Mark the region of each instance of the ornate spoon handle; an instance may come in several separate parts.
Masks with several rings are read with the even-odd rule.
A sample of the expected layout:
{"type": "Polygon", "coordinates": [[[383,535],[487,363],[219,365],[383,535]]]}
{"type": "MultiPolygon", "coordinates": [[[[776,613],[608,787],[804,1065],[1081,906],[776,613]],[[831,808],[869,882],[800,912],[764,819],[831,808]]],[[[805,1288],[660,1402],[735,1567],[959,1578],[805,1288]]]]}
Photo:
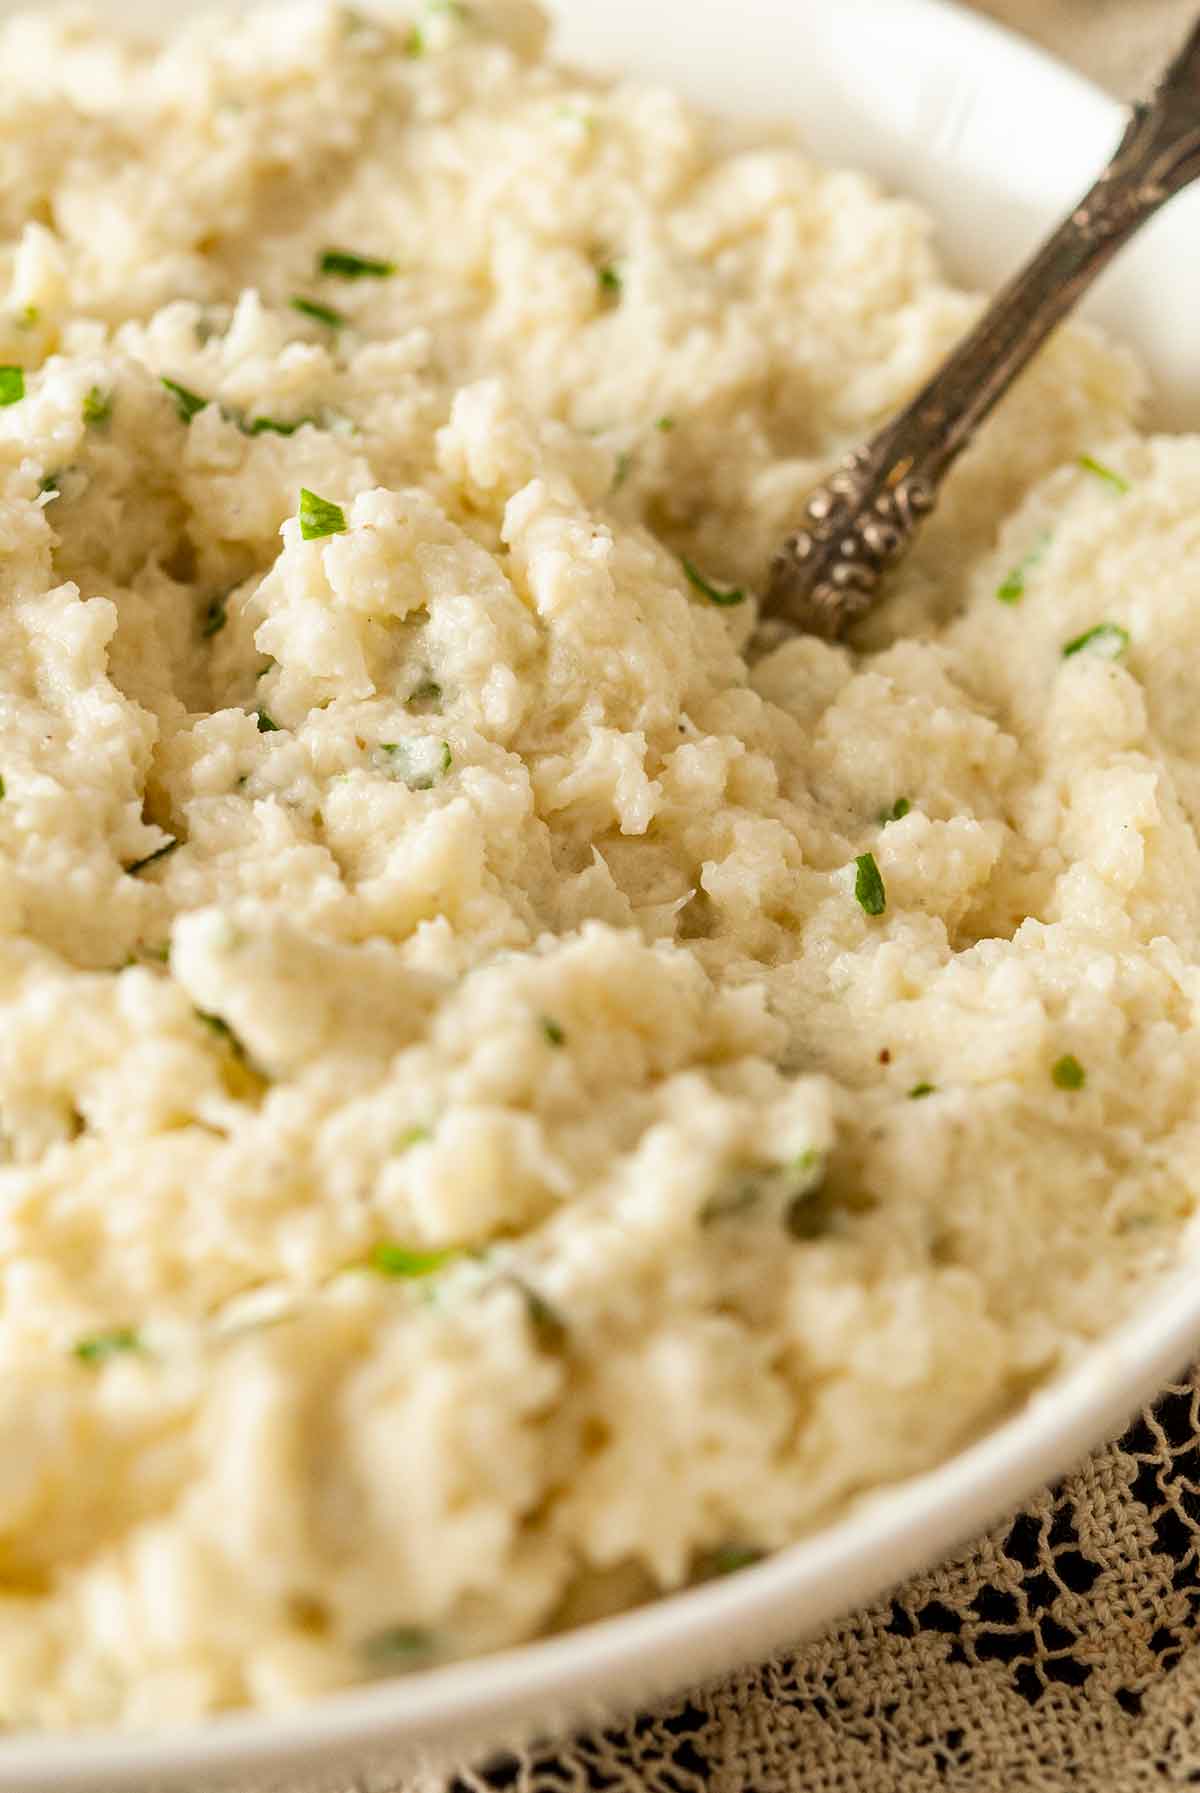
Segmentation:
{"type": "Polygon", "coordinates": [[[1152,101],[1136,105],[1117,152],[1097,183],[910,404],[871,441],[850,455],[807,503],[804,524],[783,546],[774,563],[763,614],[783,619],[799,630],[835,640],[877,603],[882,575],[905,554],[922,519],[934,508],[940,484],[971,438],[1050,334],[1132,236],[1172,197],[1200,175],[1200,22],[1163,77],[1152,101]]]}

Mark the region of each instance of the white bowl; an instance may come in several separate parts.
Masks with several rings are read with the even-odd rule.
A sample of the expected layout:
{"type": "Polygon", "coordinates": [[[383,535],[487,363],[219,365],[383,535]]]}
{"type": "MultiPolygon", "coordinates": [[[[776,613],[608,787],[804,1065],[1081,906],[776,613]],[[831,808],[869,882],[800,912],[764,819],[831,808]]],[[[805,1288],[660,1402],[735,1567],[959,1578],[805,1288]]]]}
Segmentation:
{"type": "MultiPolygon", "coordinates": [[[[1141,1314],[1003,1426],[935,1472],[880,1495],[850,1517],[753,1570],[560,1638],[339,1696],[284,1717],[233,1716],[193,1730],[143,1738],[18,1738],[0,1745],[0,1793],[139,1793],[171,1788],[340,1793],[359,1776],[377,1774],[388,1787],[418,1768],[481,1756],[532,1735],[605,1718],[792,1644],[954,1548],[1114,1432],[1200,1345],[1200,1278],[1181,1267],[1178,1279],[1157,1292],[1141,1314]]],[[[1119,135],[1119,109],[1086,83],[995,27],[938,0],[558,0],[565,51],[578,61],[665,78],[711,106],[758,116],[795,117],[822,156],[868,169],[925,202],[937,217],[952,267],[970,281],[993,284],[1080,193],[1119,135]]],[[[1093,313],[1136,343],[1155,375],[1161,421],[1200,425],[1200,336],[1193,324],[1200,291],[1200,194],[1177,201],[1115,269],[1093,301],[1093,313]]],[[[162,0],[109,0],[113,17],[160,24],[162,0]]]]}

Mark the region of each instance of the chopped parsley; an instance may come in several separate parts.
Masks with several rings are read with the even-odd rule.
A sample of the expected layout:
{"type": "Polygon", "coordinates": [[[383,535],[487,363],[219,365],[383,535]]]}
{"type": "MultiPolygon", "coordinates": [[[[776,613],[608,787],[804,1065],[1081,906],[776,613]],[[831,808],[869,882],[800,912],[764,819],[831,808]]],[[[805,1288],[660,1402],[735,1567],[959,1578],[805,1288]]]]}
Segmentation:
{"type": "Polygon", "coordinates": [[[424,37],[419,27],[414,24],[410,28],[404,40],[404,54],[411,59],[417,59],[424,55],[425,47],[424,37]]]}
{"type": "Polygon", "coordinates": [[[1086,1081],[1086,1070],[1073,1055],[1067,1054],[1060,1058],[1053,1067],[1051,1072],[1052,1080],[1056,1087],[1065,1091],[1078,1091],[1084,1088],[1086,1081]]]}
{"type": "Polygon", "coordinates": [[[39,494],[51,500],[61,497],[61,473],[47,473],[39,482],[39,494]]]}
{"type": "Polygon", "coordinates": [[[345,532],[348,527],[343,509],[337,504],[322,498],[306,488],[302,488],[300,494],[299,516],[302,539],[313,540],[345,532]]]}
{"type": "Polygon", "coordinates": [[[895,802],[890,810],[883,811],[879,818],[880,826],[886,826],[890,823],[900,821],[911,812],[911,802],[905,797],[900,797],[895,802]]]}
{"type": "Polygon", "coordinates": [[[388,278],[397,272],[396,264],[392,261],[366,257],[344,249],[328,248],[318,258],[318,271],[323,275],[352,280],[368,278],[388,278]]]}
{"type": "Polygon", "coordinates": [[[368,1666],[380,1671],[412,1669],[426,1665],[434,1655],[435,1646],[433,1636],[426,1630],[412,1625],[395,1625],[377,1632],[365,1639],[361,1646],[361,1654],[368,1666]]]}
{"type": "Polygon", "coordinates": [[[125,868],[127,876],[136,876],[151,866],[161,861],[178,849],[181,843],[177,838],[173,838],[160,848],[138,861],[125,868]]]}
{"type": "Polygon", "coordinates": [[[167,377],[162,377],[161,384],[174,399],[178,416],[183,424],[189,424],[197,414],[205,409],[212,401],[192,391],[181,384],[167,377]]]}
{"type": "Polygon", "coordinates": [[[16,403],[24,399],[26,390],[24,370],[18,366],[5,365],[0,367],[0,407],[5,407],[16,403]]]}
{"type": "Polygon", "coordinates": [[[886,908],[886,889],[873,854],[869,852],[856,858],[855,896],[860,906],[868,916],[876,917],[882,915],[886,908]]]}
{"type": "Polygon", "coordinates": [[[683,571],[690,584],[704,595],[710,602],[723,607],[731,607],[743,603],[747,594],[740,587],[723,590],[713,585],[703,576],[692,562],[685,558],[682,562],[683,571]]]}
{"type": "Polygon", "coordinates": [[[767,1553],[757,1547],[725,1544],[705,1553],[700,1560],[699,1573],[703,1579],[719,1578],[762,1563],[767,1553]]]}
{"type": "Polygon", "coordinates": [[[4,799],[6,795],[6,788],[4,778],[0,775],[0,800],[4,799]]]}
{"type": "Polygon", "coordinates": [[[622,450],[616,455],[612,490],[617,491],[625,484],[633,468],[634,460],[632,453],[626,450],[622,450]]]}
{"type": "Polygon", "coordinates": [[[566,1042],[566,1034],[561,1025],[551,1017],[543,1016],[540,1023],[543,1035],[549,1045],[556,1048],[564,1046],[566,1042]]]}
{"type": "Polygon", "coordinates": [[[335,309],[310,298],[300,295],[295,295],[289,300],[293,310],[310,319],[332,329],[340,329],[348,325],[348,319],[335,309]]]}
{"type": "Polygon", "coordinates": [[[456,1248],[428,1251],[418,1251],[390,1242],[382,1242],[373,1248],[368,1259],[368,1267],[380,1274],[391,1278],[408,1280],[421,1279],[436,1274],[463,1254],[456,1248]]]}
{"type": "Polygon", "coordinates": [[[222,630],[228,622],[227,607],[227,594],[213,599],[206,608],[201,623],[201,639],[210,639],[222,630]]]}
{"type": "Polygon", "coordinates": [[[415,791],[425,791],[433,788],[451,769],[453,762],[452,752],[448,742],[430,737],[423,737],[415,740],[381,744],[380,751],[385,757],[389,774],[415,791]]]}
{"type": "Polygon", "coordinates": [[[936,1093],[936,1086],[927,1082],[919,1082],[908,1093],[908,1099],[915,1101],[924,1099],[936,1093]]]}
{"type": "Polygon", "coordinates": [[[99,426],[109,421],[112,415],[113,403],[112,395],[98,386],[93,386],[85,396],[82,406],[82,419],[86,426],[99,426]]]}
{"type": "Polygon", "coordinates": [[[312,418],[301,418],[291,422],[260,415],[249,422],[243,420],[239,426],[243,433],[251,437],[256,437],[263,434],[272,433],[285,437],[289,437],[306,424],[314,422],[312,418]]]}
{"type": "Polygon", "coordinates": [[[675,429],[676,425],[676,419],[671,415],[664,415],[656,419],[654,428],[661,433],[669,433],[675,429]]]}
{"type": "Polygon", "coordinates": [[[1000,602],[1012,605],[1017,603],[1023,598],[1025,591],[1025,567],[1021,565],[1011,571],[997,588],[996,595],[1000,602]]]}
{"type": "Polygon", "coordinates": [[[259,708],[254,712],[259,733],[281,732],[280,727],[264,708],[259,708]]]}
{"type": "Polygon", "coordinates": [[[414,1124],[402,1132],[395,1144],[394,1150],[398,1155],[410,1150],[418,1144],[429,1142],[433,1139],[433,1129],[423,1124],[414,1124]]]}
{"type": "Polygon", "coordinates": [[[600,292],[607,297],[614,299],[620,295],[623,289],[623,278],[616,266],[612,264],[604,264],[597,269],[597,281],[600,292]]]}
{"type": "Polygon", "coordinates": [[[1109,486],[1120,495],[1127,495],[1131,489],[1129,482],[1122,476],[1093,457],[1087,454],[1078,456],[1078,464],[1081,469],[1091,474],[1109,486]]]}
{"type": "Polygon", "coordinates": [[[89,1365],[97,1365],[114,1356],[142,1351],[143,1347],[138,1332],[130,1327],[121,1327],[110,1331],[87,1336],[77,1341],[73,1348],[73,1354],[80,1361],[89,1365]]]}
{"type": "Polygon", "coordinates": [[[997,588],[996,595],[998,600],[1011,606],[1019,603],[1026,594],[1026,575],[1043,559],[1051,540],[1051,535],[1047,532],[1038,540],[1030,551],[1009,573],[997,588]]]}
{"type": "Polygon", "coordinates": [[[1089,651],[1114,660],[1122,656],[1130,644],[1130,634],[1122,626],[1109,622],[1104,622],[1093,627],[1066,644],[1062,651],[1064,658],[1069,658],[1083,651],[1089,651]]]}

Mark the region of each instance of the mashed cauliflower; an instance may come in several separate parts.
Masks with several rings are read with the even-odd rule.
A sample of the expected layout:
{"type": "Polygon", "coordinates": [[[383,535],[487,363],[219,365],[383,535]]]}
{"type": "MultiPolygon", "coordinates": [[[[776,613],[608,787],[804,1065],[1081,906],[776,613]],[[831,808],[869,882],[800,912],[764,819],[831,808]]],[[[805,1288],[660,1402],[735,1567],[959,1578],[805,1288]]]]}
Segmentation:
{"type": "Polygon", "coordinates": [[[911,391],[978,310],[942,279],[921,213],[769,136],[717,125],[657,88],[592,84],[543,60],[543,19],[522,0],[436,0],[415,16],[303,4],[187,28],[160,54],[118,42],[83,13],[29,15],[3,28],[0,167],[0,1722],[14,1727],[160,1723],[246,1703],[269,1707],[514,1642],[747,1562],[962,1446],[1113,1324],[1182,1247],[1200,1176],[1200,758],[1193,715],[1200,630],[1200,442],[1136,435],[1141,379],[1130,359],[1080,328],[1063,333],[964,461],[885,614],[848,648],[754,641],[765,565],[813,483],[911,391]]]}

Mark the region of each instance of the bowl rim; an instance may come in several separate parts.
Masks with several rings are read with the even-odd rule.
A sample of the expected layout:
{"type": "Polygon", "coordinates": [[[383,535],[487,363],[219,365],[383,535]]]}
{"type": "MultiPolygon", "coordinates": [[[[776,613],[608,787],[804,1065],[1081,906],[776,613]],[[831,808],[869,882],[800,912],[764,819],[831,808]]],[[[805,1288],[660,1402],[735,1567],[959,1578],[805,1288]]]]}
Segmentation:
{"type": "MultiPolygon", "coordinates": [[[[609,1710],[632,1706],[631,1688],[640,1683],[664,1695],[700,1681],[698,1661],[713,1675],[759,1660],[883,1594],[978,1534],[1111,1435],[1184,1364],[1200,1342],[1200,1279],[1187,1273],[1200,1251],[1200,1237],[1184,1235],[1177,1264],[1115,1333],[1084,1349],[1076,1365],[1050,1382],[1010,1417],[936,1468],[866,1497],[848,1515],[732,1577],[667,1595],[643,1607],[554,1636],[392,1681],[349,1688],[282,1712],[238,1711],[188,1725],[144,1733],[97,1730],[16,1734],[0,1739],[0,1793],[59,1793],[181,1786],[201,1775],[222,1777],[347,1760],[381,1749],[451,1751],[463,1735],[501,1734],[515,1712],[530,1715],[554,1708],[575,1717],[599,1699],[609,1710]]],[[[1083,77],[992,19],[968,13],[953,0],[886,0],[891,11],[920,29],[948,30],[1059,90],[1115,140],[1122,108],[1083,77]]]]}

